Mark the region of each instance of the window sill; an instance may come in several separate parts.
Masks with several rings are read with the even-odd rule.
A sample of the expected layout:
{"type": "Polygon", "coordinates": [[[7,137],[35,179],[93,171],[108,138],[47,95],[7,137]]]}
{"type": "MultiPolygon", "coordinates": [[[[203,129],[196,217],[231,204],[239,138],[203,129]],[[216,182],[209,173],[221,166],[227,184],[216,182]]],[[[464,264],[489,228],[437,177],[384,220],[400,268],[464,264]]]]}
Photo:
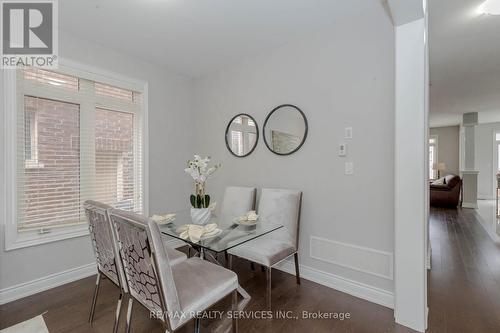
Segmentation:
{"type": "Polygon", "coordinates": [[[64,240],[79,237],[85,236],[89,235],[88,225],[86,224],[81,225],[69,227],[62,229],[57,230],[53,230],[49,233],[40,234],[37,232],[18,232],[14,240],[6,238],[5,243],[5,251],[9,251],[23,248],[45,244],[64,240]]]}

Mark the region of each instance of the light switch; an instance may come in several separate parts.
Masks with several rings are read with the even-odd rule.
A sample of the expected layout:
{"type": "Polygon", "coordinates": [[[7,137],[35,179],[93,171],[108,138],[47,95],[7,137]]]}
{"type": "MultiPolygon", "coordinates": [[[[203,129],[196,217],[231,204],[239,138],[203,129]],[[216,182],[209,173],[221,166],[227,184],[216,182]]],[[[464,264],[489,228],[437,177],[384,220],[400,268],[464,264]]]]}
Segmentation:
{"type": "Polygon", "coordinates": [[[353,162],[346,162],[345,165],[345,175],[353,175],[354,173],[354,167],[353,162]]]}
{"type": "Polygon", "coordinates": [[[344,143],[340,143],[338,149],[338,155],[341,157],[345,157],[347,154],[347,145],[344,143]]]}
{"type": "Polygon", "coordinates": [[[347,139],[352,139],[353,135],[353,131],[352,127],[346,127],[345,130],[345,136],[343,136],[347,139]]]}

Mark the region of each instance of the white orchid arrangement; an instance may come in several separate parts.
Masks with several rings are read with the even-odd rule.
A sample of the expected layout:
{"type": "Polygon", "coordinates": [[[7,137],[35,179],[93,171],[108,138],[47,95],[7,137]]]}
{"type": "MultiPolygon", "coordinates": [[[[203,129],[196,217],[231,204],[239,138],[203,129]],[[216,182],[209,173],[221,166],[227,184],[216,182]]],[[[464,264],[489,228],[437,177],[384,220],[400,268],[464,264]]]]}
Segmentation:
{"type": "Polygon", "coordinates": [[[194,160],[189,160],[187,164],[188,167],[183,170],[187,173],[192,177],[195,183],[195,187],[196,195],[191,195],[190,199],[191,203],[194,208],[208,208],[210,203],[210,196],[205,194],[205,182],[221,167],[220,163],[213,166],[209,168],[210,157],[203,158],[199,155],[194,155],[194,160]]]}
{"type": "Polygon", "coordinates": [[[211,159],[210,157],[203,158],[198,155],[194,155],[194,160],[189,160],[187,164],[188,166],[184,171],[189,174],[193,178],[195,182],[200,183],[205,183],[208,178],[222,165],[220,164],[215,165],[209,168],[208,165],[211,159]]]}

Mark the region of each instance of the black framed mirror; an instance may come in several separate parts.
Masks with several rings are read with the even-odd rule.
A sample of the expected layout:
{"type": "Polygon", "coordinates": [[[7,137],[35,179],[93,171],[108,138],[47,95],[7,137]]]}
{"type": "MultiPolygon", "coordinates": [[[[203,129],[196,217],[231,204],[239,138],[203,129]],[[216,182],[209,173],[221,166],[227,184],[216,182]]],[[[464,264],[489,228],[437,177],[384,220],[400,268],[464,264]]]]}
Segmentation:
{"type": "Polygon", "coordinates": [[[265,120],[263,128],[264,138],[264,142],[269,150],[278,155],[289,155],[294,153],[300,149],[305,142],[308,132],[308,124],[306,116],[301,109],[294,105],[288,104],[283,104],[273,109],[268,115],[265,120]]]}
{"type": "Polygon", "coordinates": [[[247,114],[242,113],[235,116],[230,120],[226,128],[225,139],[227,149],[236,157],[245,157],[251,154],[255,149],[257,145],[259,137],[259,131],[258,126],[254,118],[247,114]]]}

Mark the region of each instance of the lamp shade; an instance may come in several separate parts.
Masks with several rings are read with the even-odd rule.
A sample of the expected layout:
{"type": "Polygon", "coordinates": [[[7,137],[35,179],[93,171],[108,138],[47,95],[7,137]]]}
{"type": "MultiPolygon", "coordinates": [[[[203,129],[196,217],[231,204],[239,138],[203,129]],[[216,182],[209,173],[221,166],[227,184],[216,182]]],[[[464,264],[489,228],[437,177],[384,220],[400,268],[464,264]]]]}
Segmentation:
{"type": "Polygon", "coordinates": [[[445,163],[441,162],[439,163],[435,163],[433,166],[433,170],[443,171],[446,170],[446,166],[445,163]]]}

